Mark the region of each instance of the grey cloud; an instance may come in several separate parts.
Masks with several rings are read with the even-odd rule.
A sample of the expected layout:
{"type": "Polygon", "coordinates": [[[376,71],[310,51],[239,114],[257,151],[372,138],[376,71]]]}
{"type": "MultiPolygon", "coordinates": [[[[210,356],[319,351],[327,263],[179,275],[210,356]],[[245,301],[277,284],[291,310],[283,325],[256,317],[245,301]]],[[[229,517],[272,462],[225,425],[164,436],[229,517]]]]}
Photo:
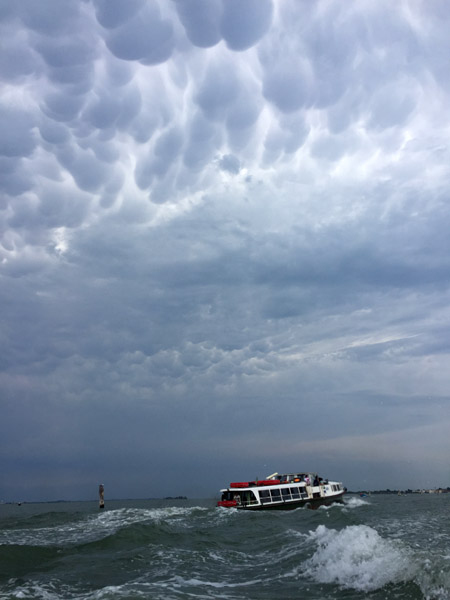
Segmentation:
{"type": "Polygon", "coordinates": [[[128,127],[140,113],[142,108],[142,98],[139,88],[129,87],[121,98],[120,109],[116,123],[118,129],[122,130],[128,127]]]}
{"type": "Polygon", "coordinates": [[[108,168],[104,163],[98,160],[90,150],[80,150],[73,148],[63,148],[58,151],[58,159],[61,165],[69,171],[75,180],[79,188],[84,191],[89,191],[93,192],[98,190],[109,177],[108,168]]]}
{"type": "MultiPolygon", "coordinates": [[[[111,164],[119,162],[120,156],[120,147],[114,142],[107,143],[108,140],[97,139],[91,142],[88,147],[92,150],[96,158],[105,163],[111,164]]],[[[121,173],[121,166],[116,166],[115,174],[119,172],[121,173]]]]}
{"type": "Polygon", "coordinates": [[[25,0],[18,4],[17,7],[22,19],[27,27],[44,35],[53,35],[62,33],[66,34],[73,33],[74,28],[79,22],[81,3],[76,0],[69,0],[63,3],[56,0],[49,0],[44,3],[31,0],[25,0]]]}
{"type": "Polygon", "coordinates": [[[239,159],[235,155],[228,154],[221,157],[219,161],[219,167],[223,170],[229,172],[233,174],[238,174],[241,167],[239,159]]]}
{"type": "Polygon", "coordinates": [[[72,95],[83,95],[88,93],[93,88],[95,73],[92,64],[60,69],[62,68],[57,68],[51,69],[48,74],[49,81],[57,86],[64,86],[64,91],[72,95]]]}
{"type": "Polygon", "coordinates": [[[264,140],[264,148],[263,161],[265,165],[269,165],[275,162],[285,154],[289,154],[293,153],[301,147],[307,139],[309,132],[309,128],[306,124],[302,114],[286,114],[277,123],[273,123],[271,127],[268,131],[264,140]]]}
{"type": "Polygon", "coordinates": [[[416,91],[414,82],[409,81],[401,88],[396,84],[385,86],[376,93],[371,100],[369,105],[371,114],[369,121],[370,125],[375,128],[386,128],[400,125],[407,121],[416,106],[419,99],[419,92],[416,91]]]}
{"type": "Polygon", "coordinates": [[[222,38],[219,25],[219,21],[222,9],[221,0],[176,0],[176,7],[180,20],[184,27],[187,35],[192,44],[199,47],[206,48],[216,45],[222,38]]]}
{"type": "Polygon", "coordinates": [[[123,86],[130,83],[135,73],[135,69],[133,65],[128,62],[124,62],[118,59],[112,58],[107,60],[105,65],[106,81],[116,87],[123,86]]]}
{"type": "Polygon", "coordinates": [[[257,43],[269,29],[272,21],[273,7],[271,0],[246,0],[242,1],[232,0],[177,0],[176,7],[181,22],[191,43],[198,47],[207,48],[215,45],[223,38],[229,48],[236,51],[244,51],[257,43]]]}
{"type": "Polygon", "coordinates": [[[221,133],[214,124],[207,120],[200,114],[195,114],[190,125],[187,143],[183,155],[183,163],[189,168],[197,170],[209,162],[214,154],[215,148],[220,145],[221,133]]]}
{"type": "Polygon", "coordinates": [[[180,154],[183,139],[182,132],[178,127],[173,127],[159,136],[155,143],[154,151],[155,157],[165,162],[171,162],[180,154]]]}
{"type": "MultiPolygon", "coordinates": [[[[2,184],[2,189],[4,193],[13,196],[20,195],[29,190],[33,187],[33,179],[25,166],[23,159],[19,158],[6,158],[2,157],[0,160],[0,173],[2,184]]],[[[0,201],[0,208],[6,208],[8,202],[3,194],[3,201],[0,201]]]]}
{"type": "Polygon", "coordinates": [[[16,16],[17,12],[17,6],[11,3],[7,2],[3,1],[5,2],[0,3],[0,19],[5,22],[8,21],[16,16]]]}
{"type": "Polygon", "coordinates": [[[297,151],[305,142],[308,136],[310,129],[306,123],[303,115],[294,115],[296,116],[287,115],[283,115],[279,121],[281,128],[283,140],[284,151],[289,154],[297,151]]]}
{"type": "Polygon", "coordinates": [[[61,193],[58,185],[47,183],[44,190],[42,190],[39,196],[39,213],[45,223],[46,227],[53,228],[64,227],[73,228],[81,225],[87,215],[91,203],[88,194],[73,190],[61,193]]]}
{"type": "Polygon", "coordinates": [[[43,112],[49,117],[54,120],[62,122],[70,121],[76,118],[84,106],[86,100],[83,95],[73,95],[69,92],[65,93],[61,92],[50,92],[45,98],[42,107],[43,112]]]}
{"type": "MultiPolygon", "coordinates": [[[[322,108],[334,105],[346,90],[352,78],[352,71],[356,55],[359,51],[358,37],[354,35],[358,28],[349,16],[336,27],[336,23],[340,17],[338,7],[330,5],[329,10],[324,14],[316,15],[312,26],[304,30],[302,38],[306,55],[310,58],[310,63],[313,70],[313,82],[311,91],[314,105],[322,108]]],[[[348,7],[349,13],[352,8],[348,7]]]]}
{"type": "MultiPolygon", "coordinates": [[[[18,246],[15,248],[21,250],[20,254],[9,260],[3,265],[4,274],[9,278],[15,278],[19,279],[33,276],[45,272],[49,265],[48,255],[38,248],[38,242],[42,243],[42,238],[38,240],[29,240],[36,242],[33,248],[31,243],[25,247],[18,246]]],[[[29,219],[27,223],[31,223],[34,219],[29,219]]],[[[29,322],[29,318],[21,324],[29,322]]],[[[14,354],[9,359],[14,360],[14,354]]],[[[11,346],[11,352],[15,349],[11,346]]],[[[25,357],[23,353],[21,360],[25,357]]],[[[21,364],[26,364],[26,362],[21,364]]]]}
{"type": "MultiPolygon", "coordinates": [[[[136,168],[135,178],[137,183],[141,189],[147,189],[151,184],[155,176],[160,178],[165,176],[177,159],[182,150],[183,138],[181,130],[176,126],[162,133],[155,141],[153,149],[141,159],[136,168]]],[[[159,198],[159,201],[163,201],[162,192],[163,188],[153,188],[153,199],[159,198]]],[[[170,193],[168,190],[168,194],[164,196],[164,200],[170,193]]],[[[165,186],[168,185],[166,181],[165,186]]]]}
{"type": "MultiPolygon", "coordinates": [[[[18,232],[17,238],[21,243],[20,233],[20,229],[34,221],[35,205],[32,197],[25,195],[23,195],[14,202],[11,212],[6,219],[4,213],[2,216],[2,221],[8,225],[4,229],[10,228],[13,232],[16,228],[18,232]]],[[[13,249],[8,242],[7,245],[8,249],[13,249]]]]}
{"type": "Polygon", "coordinates": [[[235,101],[229,108],[227,114],[225,123],[227,130],[228,142],[231,150],[238,151],[245,147],[251,139],[254,127],[257,123],[260,116],[263,105],[260,96],[260,91],[248,85],[241,85],[238,96],[235,101]]]}
{"type": "Polygon", "coordinates": [[[214,120],[222,120],[226,117],[230,106],[237,100],[239,93],[239,82],[235,72],[229,64],[212,63],[209,67],[196,98],[198,104],[209,119],[214,120]]]}
{"type": "Polygon", "coordinates": [[[157,129],[159,121],[157,115],[156,115],[150,111],[142,110],[131,123],[128,132],[134,139],[137,143],[144,144],[150,140],[157,129]]]}
{"type": "Polygon", "coordinates": [[[360,92],[352,90],[352,92],[343,95],[336,104],[330,107],[327,113],[327,123],[330,133],[335,134],[339,134],[346,130],[351,124],[359,119],[362,111],[365,111],[364,101],[360,92]]]}
{"type": "Polygon", "coordinates": [[[130,21],[143,7],[146,3],[146,0],[129,0],[126,2],[119,0],[93,0],[96,12],[97,19],[102,26],[108,29],[113,29],[130,21]]]}
{"type": "Polygon", "coordinates": [[[248,49],[256,43],[266,33],[270,26],[272,19],[273,7],[272,0],[223,0],[223,14],[221,20],[221,33],[229,48],[240,51],[248,49]]]}
{"type": "Polygon", "coordinates": [[[66,127],[61,124],[50,119],[41,119],[41,122],[39,126],[39,132],[41,135],[42,139],[50,144],[61,144],[68,141],[70,137],[70,133],[66,127]]]}
{"type": "Polygon", "coordinates": [[[0,137],[0,155],[11,157],[30,156],[36,146],[36,138],[34,128],[36,124],[34,117],[27,111],[7,106],[0,106],[0,130],[2,133],[0,137]]]}
{"type": "Polygon", "coordinates": [[[242,93],[242,90],[239,98],[229,110],[226,120],[226,124],[228,131],[237,132],[247,129],[256,123],[261,111],[261,103],[258,101],[256,91],[252,94],[250,93],[242,93]]]}
{"type": "Polygon", "coordinates": [[[168,176],[163,180],[157,180],[152,187],[150,194],[150,198],[152,202],[158,204],[162,204],[170,200],[174,200],[174,185],[173,181],[168,180],[168,176]]]}
{"type": "Polygon", "coordinates": [[[277,108],[283,112],[290,113],[295,111],[311,103],[311,88],[310,77],[306,70],[302,61],[288,63],[284,62],[273,66],[266,72],[263,85],[263,93],[265,98],[274,103],[277,108]]]}
{"type": "Polygon", "coordinates": [[[146,3],[131,19],[106,33],[106,43],[111,52],[118,58],[131,61],[136,60],[147,65],[152,65],[165,62],[171,55],[175,45],[173,27],[170,21],[161,17],[158,5],[146,3]]]}
{"type": "Polygon", "coordinates": [[[320,160],[322,158],[331,161],[336,161],[342,158],[344,155],[354,153],[356,152],[360,143],[356,135],[348,136],[340,135],[342,136],[324,135],[317,138],[311,145],[311,153],[320,160]]]}
{"type": "Polygon", "coordinates": [[[5,24],[1,29],[2,41],[2,50],[0,54],[0,74],[1,78],[7,81],[19,80],[25,76],[30,75],[38,70],[33,52],[29,46],[28,40],[24,40],[24,36],[20,36],[20,39],[17,39],[17,32],[15,38],[11,35],[11,30],[8,30],[5,24]]]}
{"type": "Polygon", "coordinates": [[[121,103],[116,93],[103,93],[102,95],[97,97],[86,109],[83,115],[87,121],[91,123],[94,128],[101,129],[106,129],[115,123],[118,118],[121,111],[121,103]]]}
{"type": "MultiPolygon", "coordinates": [[[[0,423],[9,472],[29,476],[38,463],[27,460],[30,454],[50,465],[55,447],[74,479],[73,465],[90,461],[98,444],[95,423],[102,415],[106,428],[98,435],[114,439],[110,471],[113,477],[126,444],[129,464],[141,464],[142,449],[160,451],[162,471],[170,464],[181,478],[178,460],[182,444],[196,469],[200,463],[215,471],[242,466],[242,443],[248,444],[248,466],[260,465],[264,455],[260,441],[269,435],[285,442],[276,459],[289,462],[298,446],[298,422],[315,437],[320,421],[326,450],[304,455],[328,465],[333,446],[348,448],[333,465],[352,464],[347,473],[363,472],[368,463],[357,463],[353,458],[375,433],[397,426],[397,439],[418,439],[401,426],[413,427],[417,405],[431,424],[448,417],[446,340],[449,318],[448,153],[445,129],[448,89],[444,57],[448,56],[448,12],[442,4],[391,7],[388,1],[364,5],[301,1],[180,0],[175,2],[123,0],[0,2],[1,35],[5,51],[0,61],[2,83],[0,155],[0,304],[2,308],[0,389],[4,407],[0,423]],[[239,446],[235,462],[219,457],[225,446],[239,446]],[[26,449],[9,441],[17,438],[17,427],[29,433],[26,449]],[[278,401],[279,426],[273,421],[273,398],[278,401]],[[51,414],[51,428],[46,428],[41,414],[51,414]],[[342,440],[332,438],[337,423],[342,440]],[[131,427],[122,439],[123,421],[131,427]],[[207,459],[212,446],[219,456],[207,459]],[[329,429],[322,414],[331,415],[329,429]],[[53,451],[42,432],[54,442],[53,451]]],[[[392,456],[379,459],[380,479],[392,468],[392,456]]],[[[124,473],[124,489],[139,475],[124,473]]],[[[405,456],[414,449],[404,441],[405,456]]]]}
{"type": "Polygon", "coordinates": [[[81,65],[85,65],[93,60],[95,47],[90,38],[86,36],[80,36],[72,35],[69,39],[65,38],[50,39],[46,38],[38,40],[35,44],[35,48],[43,58],[49,67],[57,69],[76,67],[81,65]]]}

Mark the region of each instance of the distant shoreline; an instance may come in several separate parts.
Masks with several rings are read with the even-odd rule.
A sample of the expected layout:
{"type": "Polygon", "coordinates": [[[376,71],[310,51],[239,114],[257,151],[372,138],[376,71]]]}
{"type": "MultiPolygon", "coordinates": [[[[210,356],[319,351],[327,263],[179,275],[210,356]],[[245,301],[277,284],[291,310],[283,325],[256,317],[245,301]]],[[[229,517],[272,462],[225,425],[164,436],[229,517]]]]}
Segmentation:
{"type": "MultiPolygon", "coordinates": [[[[0,502],[0,506],[5,505],[39,504],[54,504],[71,503],[75,502],[80,503],[98,503],[98,499],[94,499],[82,500],[78,499],[66,500],[43,500],[39,501],[33,500],[11,501],[4,501],[0,502]]],[[[128,502],[151,501],[174,500],[188,500],[188,496],[167,496],[165,497],[134,498],[109,498],[107,502],[128,502]]]]}
{"type": "Polygon", "coordinates": [[[413,490],[409,489],[405,490],[398,490],[400,489],[393,490],[389,489],[379,490],[363,490],[355,491],[347,490],[346,494],[358,495],[362,494],[366,495],[371,494],[371,495],[384,494],[404,495],[415,494],[439,494],[450,493],[450,486],[445,488],[419,489],[413,490]]]}

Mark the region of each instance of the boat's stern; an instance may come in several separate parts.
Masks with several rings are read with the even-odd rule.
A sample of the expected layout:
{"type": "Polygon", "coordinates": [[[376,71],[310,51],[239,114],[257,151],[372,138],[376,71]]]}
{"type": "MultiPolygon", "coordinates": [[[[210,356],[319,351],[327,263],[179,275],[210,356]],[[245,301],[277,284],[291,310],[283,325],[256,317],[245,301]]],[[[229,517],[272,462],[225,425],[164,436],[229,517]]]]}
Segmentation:
{"type": "Polygon", "coordinates": [[[221,500],[217,502],[217,506],[220,507],[228,508],[232,508],[237,506],[237,501],[235,500],[221,500]]]}

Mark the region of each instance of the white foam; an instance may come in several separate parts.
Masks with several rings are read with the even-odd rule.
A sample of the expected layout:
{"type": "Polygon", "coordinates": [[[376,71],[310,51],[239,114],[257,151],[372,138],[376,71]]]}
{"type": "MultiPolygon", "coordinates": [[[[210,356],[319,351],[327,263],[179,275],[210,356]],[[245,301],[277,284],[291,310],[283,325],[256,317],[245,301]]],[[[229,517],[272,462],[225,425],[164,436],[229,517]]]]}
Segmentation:
{"type": "Polygon", "coordinates": [[[411,580],[414,574],[413,567],[407,552],[395,542],[383,539],[375,530],[370,527],[362,525],[347,527],[339,531],[320,525],[315,531],[310,533],[310,539],[318,545],[317,549],[313,556],[304,563],[304,574],[321,583],[335,583],[344,588],[349,588],[367,592],[378,589],[389,583],[395,583],[411,580]]]}
{"type": "Polygon", "coordinates": [[[421,563],[421,567],[416,576],[416,582],[419,586],[426,600],[450,600],[450,571],[448,561],[448,557],[442,557],[436,556],[429,558],[429,553],[427,553],[427,557],[422,559],[421,563]]]}
{"type": "Polygon", "coordinates": [[[358,508],[364,506],[370,505],[370,502],[364,500],[361,498],[351,497],[347,499],[345,499],[344,506],[346,508],[351,508],[349,509],[358,508]]]}

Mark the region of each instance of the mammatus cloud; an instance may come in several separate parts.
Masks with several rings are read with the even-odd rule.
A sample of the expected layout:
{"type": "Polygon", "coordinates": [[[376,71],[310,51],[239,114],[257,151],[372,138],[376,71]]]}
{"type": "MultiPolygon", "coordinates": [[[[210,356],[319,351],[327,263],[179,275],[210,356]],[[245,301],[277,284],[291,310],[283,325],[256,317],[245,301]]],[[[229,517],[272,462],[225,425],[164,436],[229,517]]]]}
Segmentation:
{"type": "MultiPolygon", "coordinates": [[[[213,486],[269,463],[268,471],[297,467],[302,453],[311,468],[332,469],[352,487],[369,470],[376,485],[391,486],[386,454],[376,452],[381,439],[388,448],[396,436],[398,461],[421,460],[409,442],[448,425],[448,201],[448,29],[450,13],[445,3],[345,3],[255,0],[73,0],[7,1],[0,6],[0,81],[0,301],[2,306],[0,392],[5,416],[1,437],[10,476],[1,495],[11,497],[21,485],[10,475],[16,471],[34,478],[28,494],[48,498],[61,471],[71,471],[74,482],[85,469],[92,481],[106,473],[114,480],[113,460],[125,478],[116,495],[127,495],[127,481],[137,481],[142,455],[156,455],[163,471],[176,473],[181,455],[185,473],[197,464],[220,465],[213,486]],[[353,461],[363,434],[368,455],[353,461]],[[226,462],[233,444],[247,450],[226,462]],[[99,457],[98,441],[110,449],[99,457]],[[18,431],[28,442],[17,446],[18,431]],[[40,484],[44,467],[51,475],[40,484]],[[299,423],[304,437],[298,447],[299,423]]],[[[428,463],[404,469],[404,486],[427,485],[419,478],[432,457],[447,452],[443,435],[421,453],[428,463]]],[[[143,495],[179,493],[166,479],[161,490],[142,490],[143,495]]],[[[436,484],[445,484],[446,470],[435,459],[436,484]]]]}

